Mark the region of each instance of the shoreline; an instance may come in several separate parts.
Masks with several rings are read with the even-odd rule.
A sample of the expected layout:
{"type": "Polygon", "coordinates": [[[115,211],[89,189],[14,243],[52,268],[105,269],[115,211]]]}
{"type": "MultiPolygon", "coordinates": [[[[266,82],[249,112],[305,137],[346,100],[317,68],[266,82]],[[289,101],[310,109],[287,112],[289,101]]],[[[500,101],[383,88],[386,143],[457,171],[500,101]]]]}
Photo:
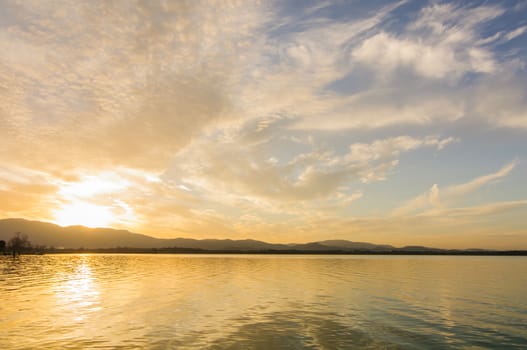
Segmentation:
{"type": "MultiPolygon", "coordinates": [[[[432,256],[527,256],[527,250],[497,251],[418,251],[361,251],[357,250],[353,251],[332,250],[324,251],[290,250],[210,250],[171,248],[102,248],[98,249],[64,249],[44,250],[36,252],[24,252],[19,255],[36,255],[59,254],[179,254],[214,255],[395,255],[399,256],[403,255],[412,256],[419,255],[423,256],[427,255],[432,256]]],[[[11,254],[4,254],[4,256],[11,256],[11,254]]]]}

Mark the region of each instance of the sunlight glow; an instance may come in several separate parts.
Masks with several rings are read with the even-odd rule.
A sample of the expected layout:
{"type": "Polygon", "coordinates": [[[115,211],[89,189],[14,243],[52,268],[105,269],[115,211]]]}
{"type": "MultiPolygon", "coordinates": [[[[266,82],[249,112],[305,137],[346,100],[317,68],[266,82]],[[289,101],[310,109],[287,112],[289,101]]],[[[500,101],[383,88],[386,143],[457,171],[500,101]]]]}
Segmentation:
{"type": "Polygon", "coordinates": [[[117,192],[126,188],[129,186],[129,182],[118,176],[115,174],[107,173],[96,176],[84,176],[80,182],[69,183],[62,185],[59,193],[63,196],[68,198],[77,197],[92,197],[101,194],[117,192]]]}
{"type": "Polygon", "coordinates": [[[75,202],[63,206],[54,212],[54,222],[62,226],[79,225],[90,227],[105,227],[114,221],[114,216],[111,210],[111,208],[92,204],[84,202],[75,202]]]}

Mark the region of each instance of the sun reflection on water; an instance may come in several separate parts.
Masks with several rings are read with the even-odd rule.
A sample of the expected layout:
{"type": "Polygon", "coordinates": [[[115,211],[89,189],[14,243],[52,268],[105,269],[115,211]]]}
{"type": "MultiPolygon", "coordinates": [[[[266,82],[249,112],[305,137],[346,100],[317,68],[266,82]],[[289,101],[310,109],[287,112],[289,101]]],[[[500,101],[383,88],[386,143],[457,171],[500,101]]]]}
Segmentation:
{"type": "Polygon", "coordinates": [[[17,260],[5,259],[6,268],[0,270],[0,295],[5,302],[0,305],[0,349],[125,348],[328,348],[493,348],[497,344],[505,348],[524,348],[527,341],[524,330],[527,312],[526,284],[521,273],[527,268],[526,260],[513,257],[391,256],[246,256],[142,254],[49,255],[25,256],[17,260]]]}
{"type": "Polygon", "coordinates": [[[72,266],[72,273],[63,272],[54,288],[54,292],[57,304],[62,308],[64,313],[69,314],[75,321],[83,321],[89,313],[100,310],[100,293],[97,282],[95,278],[91,267],[89,263],[89,256],[79,256],[80,261],[77,266],[72,266]]]}

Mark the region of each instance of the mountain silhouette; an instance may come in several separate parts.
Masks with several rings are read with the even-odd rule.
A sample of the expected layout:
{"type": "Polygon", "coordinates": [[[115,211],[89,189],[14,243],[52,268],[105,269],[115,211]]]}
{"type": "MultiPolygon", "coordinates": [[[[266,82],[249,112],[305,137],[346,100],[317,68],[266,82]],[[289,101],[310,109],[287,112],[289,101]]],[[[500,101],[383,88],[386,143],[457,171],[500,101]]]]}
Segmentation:
{"type": "MultiPolygon", "coordinates": [[[[451,250],[418,246],[395,247],[390,245],[348,241],[349,240],[327,240],[304,243],[276,244],[250,239],[235,240],[229,239],[223,239],[157,238],[124,230],[105,228],[89,228],[82,226],[71,226],[63,227],[51,223],[21,219],[11,218],[7,219],[0,219],[0,240],[9,241],[16,231],[27,235],[33,245],[59,249],[115,249],[119,248],[142,249],[167,249],[220,252],[268,252],[339,253],[357,253],[432,254],[497,254],[501,252],[479,249],[451,250]]],[[[508,251],[515,254],[526,255],[527,251],[508,251]]]]}
{"type": "Polygon", "coordinates": [[[287,244],[276,244],[250,239],[239,240],[223,239],[203,239],[177,238],[169,239],[157,238],[124,230],[120,230],[108,228],[89,228],[82,226],[73,226],[63,227],[50,223],[20,219],[1,219],[0,224],[0,240],[9,240],[15,232],[21,232],[28,235],[33,245],[72,249],[83,248],[88,249],[124,247],[131,248],[163,248],[172,247],[209,250],[257,251],[272,250],[332,251],[337,250],[359,250],[363,249],[374,250],[388,250],[395,248],[391,246],[341,240],[332,240],[299,244],[295,243],[287,244]]]}

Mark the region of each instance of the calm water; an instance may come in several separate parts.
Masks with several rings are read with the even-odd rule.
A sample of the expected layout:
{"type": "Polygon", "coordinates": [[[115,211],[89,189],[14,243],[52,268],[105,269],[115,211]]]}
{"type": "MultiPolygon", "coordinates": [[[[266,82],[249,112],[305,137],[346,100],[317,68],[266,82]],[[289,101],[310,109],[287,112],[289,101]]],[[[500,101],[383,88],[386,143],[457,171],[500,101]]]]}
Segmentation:
{"type": "Polygon", "coordinates": [[[45,256],[0,257],[0,349],[93,348],[146,348],[273,349],[288,348],[339,349],[356,348],[420,349],[427,348],[527,348],[527,257],[355,256],[149,255],[43,255],[45,256]]]}

